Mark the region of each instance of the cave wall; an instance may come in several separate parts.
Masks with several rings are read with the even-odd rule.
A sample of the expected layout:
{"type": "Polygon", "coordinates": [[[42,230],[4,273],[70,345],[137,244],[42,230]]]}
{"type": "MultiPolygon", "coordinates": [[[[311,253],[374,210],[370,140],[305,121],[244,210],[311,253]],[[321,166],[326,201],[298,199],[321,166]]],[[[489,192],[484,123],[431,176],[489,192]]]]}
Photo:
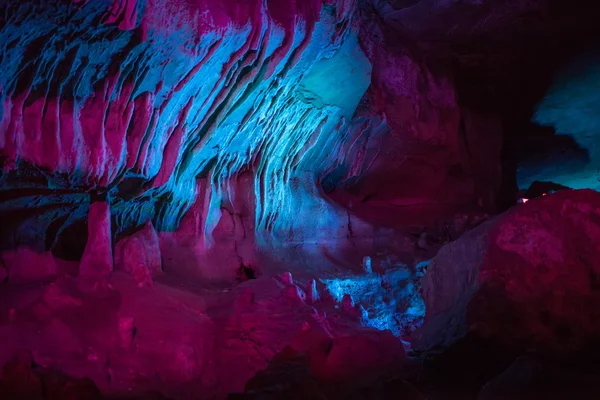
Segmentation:
{"type": "Polygon", "coordinates": [[[373,13],[382,2],[362,2],[360,43],[373,66],[371,83],[348,129],[344,150],[334,166],[322,178],[322,184],[329,197],[370,223],[389,226],[423,226],[462,210],[483,210],[495,213],[502,178],[501,159],[503,128],[499,117],[491,112],[482,112],[459,103],[452,65],[449,60],[441,60],[427,57],[425,50],[411,44],[411,40],[401,36],[383,17],[389,15],[373,13]]]}
{"type": "Polygon", "coordinates": [[[449,44],[480,36],[535,8],[512,1],[500,15],[493,5],[450,2],[441,8],[426,2],[347,1],[211,1],[207,0],[57,1],[2,3],[2,47],[0,145],[2,167],[0,212],[7,222],[2,228],[3,249],[25,243],[76,260],[86,244],[90,196],[107,196],[115,239],[131,233],[150,219],[168,243],[178,237],[206,253],[219,241],[230,251],[229,260],[252,259],[237,247],[292,245],[355,246],[392,233],[397,228],[428,226],[459,212],[497,212],[503,174],[501,163],[504,128],[498,114],[467,100],[449,53],[449,44]],[[457,29],[447,32],[431,23],[446,16],[458,19],[457,29]],[[407,21],[418,15],[427,31],[407,21]],[[481,26],[471,22],[485,20],[481,26]]]}
{"type": "Polygon", "coordinates": [[[47,248],[56,246],[64,232],[81,232],[86,219],[90,192],[108,196],[116,235],[151,218],[158,230],[173,231],[196,198],[202,199],[206,211],[202,230],[208,243],[223,214],[223,203],[228,202],[230,179],[243,170],[251,170],[256,201],[255,228],[271,237],[314,236],[347,217],[345,210],[336,210],[330,201],[319,198],[314,177],[329,166],[329,154],[338,145],[345,126],[370,82],[370,65],[359,48],[354,1],[196,1],[124,0],[90,2],[59,1],[39,2],[2,3],[0,42],[3,54],[0,76],[1,98],[2,212],[15,217],[5,233],[12,245],[23,242],[47,248]],[[307,215],[318,211],[324,217],[308,225],[297,218],[299,209],[307,215]],[[197,191],[197,178],[205,181],[203,194],[197,191]]]}

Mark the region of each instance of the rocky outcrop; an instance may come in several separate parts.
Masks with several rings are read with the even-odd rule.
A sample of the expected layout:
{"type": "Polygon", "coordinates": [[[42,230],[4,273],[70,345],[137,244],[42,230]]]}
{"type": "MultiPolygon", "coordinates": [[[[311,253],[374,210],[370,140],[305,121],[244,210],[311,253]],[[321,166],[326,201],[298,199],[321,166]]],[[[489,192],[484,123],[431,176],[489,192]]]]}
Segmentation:
{"type": "Polygon", "coordinates": [[[447,65],[425,57],[422,50],[409,44],[404,37],[394,32],[365,5],[361,12],[362,23],[360,37],[361,44],[373,67],[371,83],[350,125],[335,165],[322,177],[321,183],[328,196],[362,219],[371,223],[390,227],[433,224],[437,219],[449,216],[457,210],[485,209],[491,211],[496,209],[502,176],[501,155],[503,130],[500,120],[491,113],[482,113],[463,106],[460,102],[452,68],[447,65]]]}
{"type": "MultiPolygon", "coordinates": [[[[427,308],[426,320],[414,337],[413,348],[430,353],[449,349],[460,340],[478,338],[518,354],[526,352],[561,359],[579,355],[589,346],[593,345],[600,332],[598,313],[600,302],[598,279],[600,275],[599,253],[600,227],[600,195],[593,191],[563,191],[527,202],[469,232],[458,240],[444,247],[430,264],[423,280],[423,295],[427,308]]],[[[593,357],[593,352],[586,355],[593,357]]]]}
{"type": "Polygon", "coordinates": [[[88,240],[83,255],[81,259],[79,272],[81,277],[96,279],[103,279],[108,278],[114,269],[111,219],[111,215],[108,202],[102,200],[93,202],[90,206],[88,217],[88,240]]]}
{"type": "Polygon", "coordinates": [[[162,273],[162,263],[159,240],[156,231],[149,220],[141,230],[130,236],[124,238],[115,245],[114,255],[115,270],[121,270],[132,275],[140,285],[152,285],[152,276],[156,276],[162,273]]]}
{"type": "Polygon", "coordinates": [[[65,227],[86,219],[84,214],[74,212],[92,190],[112,195],[110,205],[117,231],[152,220],[158,230],[173,230],[196,197],[196,178],[206,177],[209,197],[205,233],[210,236],[228,196],[228,179],[244,169],[252,170],[257,203],[256,228],[271,232],[288,231],[291,211],[300,206],[310,210],[331,208],[325,200],[313,199],[315,174],[328,166],[328,155],[369,84],[370,66],[358,46],[354,1],[267,2],[157,1],[116,0],[112,2],[67,1],[2,3],[1,14],[6,16],[0,38],[3,55],[0,76],[0,144],[3,172],[0,180],[4,189],[31,188],[27,193],[13,193],[3,210],[40,213],[39,204],[56,208],[50,220],[59,227],[36,226],[47,248],[65,227]]]}
{"type": "MultiPolygon", "coordinates": [[[[0,292],[2,314],[7,316],[0,324],[3,341],[0,351],[0,365],[8,363],[17,349],[31,350],[28,360],[21,363],[23,376],[10,376],[7,382],[0,379],[0,391],[26,379],[39,383],[41,371],[53,370],[78,383],[83,378],[91,379],[104,395],[148,398],[145,393],[155,390],[175,399],[224,398],[231,392],[242,392],[250,379],[268,366],[273,358],[288,346],[310,362],[304,365],[322,387],[334,393],[341,384],[351,393],[353,388],[371,384],[383,377],[408,376],[407,371],[411,370],[401,341],[390,333],[362,327],[357,316],[349,315],[334,302],[312,296],[309,305],[301,289],[308,282],[292,279],[290,274],[283,274],[280,283],[271,276],[247,281],[237,286],[224,289],[191,279],[180,279],[168,270],[149,287],[140,285],[124,272],[115,270],[108,285],[97,285],[96,290],[86,290],[77,278],[63,277],[47,285],[8,286],[0,292]]],[[[17,395],[24,390],[38,391],[33,385],[14,388],[17,395]]]]}

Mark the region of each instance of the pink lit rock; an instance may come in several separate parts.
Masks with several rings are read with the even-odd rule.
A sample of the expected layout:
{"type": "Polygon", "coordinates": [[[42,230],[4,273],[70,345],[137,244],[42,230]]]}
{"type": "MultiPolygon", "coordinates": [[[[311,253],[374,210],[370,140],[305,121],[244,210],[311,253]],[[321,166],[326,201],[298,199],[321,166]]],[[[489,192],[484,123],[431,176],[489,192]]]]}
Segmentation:
{"type": "Polygon", "coordinates": [[[327,345],[327,353],[324,348],[316,348],[311,351],[311,365],[314,375],[319,379],[336,382],[354,380],[358,382],[367,381],[383,371],[391,371],[404,365],[406,361],[404,350],[395,337],[389,332],[374,332],[365,334],[352,334],[335,338],[327,345]]]}
{"type": "Polygon", "coordinates": [[[43,292],[42,298],[45,304],[52,310],[71,309],[82,306],[83,304],[82,300],[74,295],[69,289],[70,289],[66,281],[57,281],[59,282],[54,282],[46,287],[43,292]]]}
{"type": "MultiPolygon", "coordinates": [[[[369,223],[392,227],[427,225],[452,214],[455,210],[475,208],[494,209],[501,181],[502,124],[495,115],[480,115],[464,107],[458,102],[453,74],[450,70],[433,63],[419,61],[408,52],[387,39],[388,27],[381,25],[382,16],[370,14],[364,18],[361,33],[361,44],[373,67],[371,84],[364,97],[365,106],[356,112],[370,122],[357,124],[350,129],[358,139],[341,145],[351,147],[344,155],[351,168],[347,174],[348,185],[339,185],[328,196],[346,206],[356,216],[369,223]],[[386,132],[375,139],[358,146],[361,135],[373,132],[386,132]],[[360,177],[360,184],[351,185],[351,177],[360,177]]],[[[416,7],[396,6],[404,10],[390,10],[392,2],[376,0],[377,6],[384,4],[388,13],[385,18],[419,8],[424,15],[428,15],[427,7],[438,10],[434,2],[422,2],[416,7]]]]}
{"type": "Polygon", "coordinates": [[[34,364],[31,353],[20,351],[15,354],[3,369],[3,375],[0,379],[0,393],[4,398],[40,400],[45,399],[79,399],[100,400],[104,398],[92,380],[88,378],[74,379],[52,368],[45,368],[34,364]]]}
{"type": "Polygon", "coordinates": [[[119,29],[124,30],[130,30],[136,28],[137,8],[137,0],[114,0],[109,10],[106,18],[104,22],[108,24],[119,22],[118,25],[119,29]]]}
{"type": "MultiPolygon", "coordinates": [[[[202,223],[208,245],[211,235],[235,233],[239,254],[244,264],[250,256],[254,224],[282,218],[285,226],[289,201],[290,181],[297,174],[310,184],[310,193],[318,193],[317,178],[321,160],[311,158],[312,149],[331,135],[342,135],[343,122],[353,113],[369,83],[370,67],[357,41],[356,2],[344,0],[275,1],[157,0],[152,1],[120,0],[94,2],[80,0],[61,2],[60,8],[45,4],[32,11],[26,2],[11,3],[6,11],[19,16],[5,28],[16,41],[10,43],[11,54],[3,59],[0,140],[4,168],[9,172],[26,165],[45,172],[55,188],[70,193],[65,196],[39,196],[70,208],[81,203],[78,194],[110,190],[122,216],[114,221],[129,228],[150,217],[160,230],[175,231],[183,214],[194,201],[196,179],[210,177],[202,223]],[[250,190],[235,190],[235,180],[243,174],[245,182],[262,186],[250,190]],[[45,49],[57,47],[56,54],[29,49],[33,40],[45,49]],[[249,202],[258,195],[256,207],[240,207],[242,197],[249,202]],[[31,67],[31,72],[8,60],[21,60],[31,67]],[[309,105],[317,97],[323,97],[322,107],[309,105]],[[134,58],[146,67],[130,69],[134,58]],[[83,32],[94,40],[81,41],[83,32]],[[48,36],[41,26],[56,33],[48,36]],[[264,129],[265,123],[275,129],[264,129]]],[[[43,175],[37,171],[34,178],[23,173],[13,187],[31,184],[43,175]]],[[[215,250],[210,257],[221,257],[232,266],[240,260],[215,250]]],[[[309,214],[315,202],[305,195],[303,203],[309,214]]],[[[204,246],[200,255],[207,255],[210,246],[204,246]]]]}
{"type": "Polygon", "coordinates": [[[423,295],[427,308],[425,323],[414,335],[413,347],[422,350],[448,347],[468,335],[491,341],[512,350],[527,348],[531,351],[559,357],[584,348],[589,340],[600,334],[600,321],[597,317],[600,301],[598,279],[600,272],[600,196],[596,191],[583,190],[579,191],[564,191],[529,201],[491,220],[468,232],[457,241],[443,247],[430,264],[423,279],[423,295]]]}
{"type": "Polygon", "coordinates": [[[343,310],[345,314],[353,318],[360,320],[368,318],[368,314],[366,310],[359,304],[355,304],[353,299],[351,295],[345,294],[342,299],[341,305],[343,310]]]}
{"type": "Polygon", "coordinates": [[[12,282],[16,283],[36,280],[54,278],[62,274],[77,274],[77,263],[56,259],[50,252],[40,252],[24,246],[21,246],[15,249],[3,252],[2,257],[5,268],[0,268],[0,274],[8,274],[7,278],[12,282]]]}
{"type": "MultiPolygon", "coordinates": [[[[37,365],[48,367],[69,363],[74,358],[80,357],[86,350],[82,339],[77,331],[59,318],[54,318],[46,323],[39,333],[45,338],[35,350],[34,355],[34,360],[37,365]]],[[[63,312],[68,311],[63,308],[63,312]]]]}
{"type": "Polygon", "coordinates": [[[247,288],[242,290],[237,300],[236,305],[236,309],[240,312],[245,312],[252,309],[255,304],[255,292],[251,289],[247,288]]]}
{"type": "Polygon", "coordinates": [[[310,304],[314,304],[320,300],[320,296],[318,291],[317,288],[316,281],[315,279],[311,279],[308,284],[307,292],[307,299],[310,304]]]}
{"type": "Polygon", "coordinates": [[[8,273],[5,267],[3,262],[0,262],[0,283],[3,283],[7,281],[8,277],[8,273]]]}
{"type": "Polygon", "coordinates": [[[108,278],[113,270],[113,260],[110,209],[109,204],[105,201],[97,201],[90,204],[88,219],[88,240],[80,264],[80,276],[87,278],[98,279],[103,279],[108,278]]]}
{"type": "Polygon", "coordinates": [[[294,283],[292,275],[290,272],[285,272],[281,275],[281,279],[284,285],[293,285],[294,283]]]}
{"type": "Polygon", "coordinates": [[[183,217],[181,223],[175,232],[158,232],[161,253],[165,271],[175,270],[191,279],[201,279],[213,282],[230,282],[244,279],[242,265],[252,269],[257,277],[260,273],[256,256],[257,247],[254,239],[255,211],[254,181],[248,173],[241,173],[227,184],[233,192],[231,198],[211,216],[210,211],[211,189],[209,179],[199,179],[196,188],[198,193],[195,201],[188,212],[183,217]],[[209,236],[207,229],[211,229],[209,236]]]}
{"type": "Polygon", "coordinates": [[[297,299],[303,301],[307,300],[306,299],[306,294],[301,288],[294,284],[290,285],[285,286],[282,291],[285,296],[292,299],[297,299]]]}
{"type": "Polygon", "coordinates": [[[342,299],[342,307],[344,310],[349,312],[349,311],[353,310],[355,306],[354,301],[351,295],[347,294],[345,294],[342,299]]]}
{"type": "Polygon", "coordinates": [[[114,252],[115,256],[115,270],[121,270],[132,275],[138,284],[142,286],[152,286],[152,277],[162,273],[162,262],[159,242],[158,237],[151,222],[149,220],[141,230],[117,242],[114,252]]]}
{"type": "Polygon", "coordinates": [[[133,317],[123,317],[119,319],[119,325],[118,327],[121,346],[124,348],[129,348],[133,339],[135,332],[135,325],[133,317]]]}
{"type": "MultiPolygon", "coordinates": [[[[359,345],[349,345],[332,353],[335,357],[327,361],[326,347],[318,347],[324,342],[341,337],[376,333],[353,318],[343,318],[341,325],[336,322],[337,314],[329,320],[322,308],[328,302],[318,302],[312,307],[301,301],[297,285],[286,285],[287,290],[297,290],[293,300],[282,297],[281,284],[266,276],[222,289],[211,287],[202,282],[180,279],[168,272],[156,281],[152,290],[141,289],[128,274],[117,271],[112,274],[109,287],[94,291],[79,291],[77,279],[63,278],[41,289],[36,285],[15,299],[0,291],[2,303],[18,309],[10,323],[0,324],[0,332],[7,346],[17,343],[24,348],[34,350],[36,364],[45,368],[55,368],[74,379],[89,377],[105,392],[123,388],[124,392],[143,399],[148,390],[160,391],[172,399],[225,398],[229,392],[242,391],[247,381],[268,366],[270,360],[288,345],[306,352],[316,351],[316,369],[324,379],[355,376],[363,369],[349,364],[346,372],[341,370],[343,361],[351,356],[339,354],[360,347],[354,356],[365,363],[364,370],[375,375],[383,371],[371,363],[382,359],[387,372],[386,356],[397,345],[403,347],[398,339],[393,343],[383,339],[368,339],[374,342],[381,341],[386,347],[386,355],[362,356],[363,351],[381,352],[381,348],[359,345]],[[332,369],[329,374],[318,367],[320,362],[325,370],[332,369]]],[[[5,363],[8,350],[0,346],[0,363],[5,363]]]]}

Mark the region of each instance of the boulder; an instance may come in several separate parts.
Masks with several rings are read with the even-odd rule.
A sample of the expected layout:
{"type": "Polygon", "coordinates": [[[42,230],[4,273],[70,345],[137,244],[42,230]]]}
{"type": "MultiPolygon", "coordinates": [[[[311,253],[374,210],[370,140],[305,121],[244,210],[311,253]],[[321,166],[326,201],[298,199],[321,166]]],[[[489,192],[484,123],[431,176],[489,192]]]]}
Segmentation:
{"type": "Polygon", "coordinates": [[[529,201],[483,224],[464,235],[458,240],[443,247],[431,263],[423,279],[423,297],[428,310],[424,324],[413,336],[413,349],[430,354],[448,349],[464,338],[477,338],[518,354],[525,352],[559,358],[567,357],[582,351],[600,336],[600,193],[588,190],[575,191],[563,191],[529,201]]]}

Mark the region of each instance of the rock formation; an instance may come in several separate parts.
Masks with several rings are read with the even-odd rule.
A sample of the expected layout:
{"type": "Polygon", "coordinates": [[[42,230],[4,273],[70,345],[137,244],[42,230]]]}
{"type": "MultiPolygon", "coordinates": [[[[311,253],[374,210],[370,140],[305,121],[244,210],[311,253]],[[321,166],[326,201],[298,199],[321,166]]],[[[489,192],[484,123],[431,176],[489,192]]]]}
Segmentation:
{"type": "Polygon", "coordinates": [[[596,78],[599,5],[547,0],[97,0],[0,1],[0,366],[0,398],[162,398],[185,399],[264,398],[372,399],[420,398],[500,398],[520,395],[547,396],[566,392],[536,385],[539,377],[592,394],[600,328],[597,323],[598,193],[598,182],[596,78]]]}

